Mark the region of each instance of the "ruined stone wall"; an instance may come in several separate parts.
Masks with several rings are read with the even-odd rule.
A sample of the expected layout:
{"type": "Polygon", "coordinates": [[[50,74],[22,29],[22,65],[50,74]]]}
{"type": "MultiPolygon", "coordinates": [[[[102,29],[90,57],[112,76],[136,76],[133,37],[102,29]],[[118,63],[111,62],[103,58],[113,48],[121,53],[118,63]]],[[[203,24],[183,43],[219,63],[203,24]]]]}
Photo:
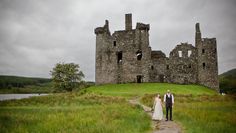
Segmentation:
{"type": "Polygon", "coordinates": [[[193,46],[191,44],[185,43],[180,43],[182,44],[178,45],[171,51],[167,65],[169,66],[168,70],[170,74],[169,76],[168,74],[168,79],[170,79],[170,82],[174,83],[185,84],[192,84],[197,83],[197,49],[193,46]]]}
{"type": "Polygon", "coordinates": [[[217,47],[215,38],[210,39],[201,37],[200,26],[198,23],[196,24],[195,47],[187,43],[182,43],[176,46],[170,53],[169,58],[161,51],[153,51],[149,45],[149,31],[150,27],[149,24],[137,23],[135,29],[132,28],[132,14],[126,14],[125,21],[125,30],[115,31],[111,36],[109,29],[109,24],[106,19],[104,27],[99,27],[95,29],[96,39],[96,84],[118,83],[141,82],[163,82],[185,84],[200,84],[208,87],[217,89],[219,88],[217,56],[217,47]]]}
{"type": "Polygon", "coordinates": [[[113,65],[116,59],[116,55],[111,51],[112,47],[112,40],[113,40],[110,34],[108,26],[108,21],[105,22],[107,23],[103,26],[105,27],[99,27],[95,29],[96,39],[96,63],[95,76],[96,84],[115,83],[116,83],[115,74],[116,76],[115,69],[116,69],[114,65],[113,65]]]}
{"type": "Polygon", "coordinates": [[[152,51],[151,56],[152,63],[150,73],[150,82],[167,82],[166,79],[167,68],[166,63],[167,59],[165,54],[161,51],[152,51]]]}
{"type": "Polygon", "coordinates": [[[137,76],[142,76],[141,82],[148,82],[149,80],[149,76],[148,71],[149,73],[150,55],[150,51],[148,37],[149,39],[148,30],[144,30],[136,29],[135,30],[131,30],[117,31],[111,36],[113,36],[115,41],[116,41],[116,47],[113,49],[118,52],[122,52],[122,61],[116,64],[117,68],[117,83],[137,82],[137,76]],[[142,56],[140,60],[137,59],[137,55],[139,51],[142,55],[142,56]]]}
{"type": "Polygon", "coordinates": [[[137,53],[136,56],[136,78],[138,75],[142,76],[142,82],[149,82],[150,77],[149,76],[150,67],[151,61],[151,47],[149,45],[149,25],[141,24],[142,23],[137,23],[136,30],[136,38],[135,42],[136,46],[136,54],[139,50],[140,51],[142,52],[142,56],[141,60],[138,60],[137,57],[137,53]]]}
{"type": "Polygon", "coordinates": [[[109,31],[108,20],[103,27],[99,27],[95,29],[96,39],[96,84],[115,83],[119,83],[138,82],[138,76],[141,76],[140,82],[148,82],[149,80],[150,61],[151,55],[151,49],[149,46],[149,25],[147,25],[140,23],[137,24],[136,29],[132,29],[131,20],[130,15],[128,15],[126,22],[125,20],[126,26],[126,30],[116,31],[111,35],[109,31]],[[141,54],[141,58],[138,60],[138,54],[141,54]]]}
{"type": "Polygon", "coordinates": [[[196,47],[198,51],[198,84],[200,84],[206,86],[210,88],[219,89],[218,70],[217,51],[217,49],[216,38],[202,38],[201,36],[200,25],[198,22],[196,25],[195,44],[196,47]]]}
{"type": "Polygon", "coordinates": [[[219,89],[218,72],[217,54],[216,39],[214,38],[209,39],[207,38],[203,38],[201,43],[198,48],[198,76],[199,84],[212,88],[219,89]]]}
{"type": "Polygon", "coordinates": [[[134,76],[131,74],[136,72],[135,63],[135,46],[134,42],[135,38],[135,30],[131,30],[127,31],[126,30],[122,31],[116,31],[113,35],[115,42],[116,40],[116,45],[114,48],[114,53],[115,51],[118,55],[118,51],[122,53],[122,58],[119,62],[118,59],[115,64],[113,65],[115,65],[117,69],[116,68],[117,76],[116,74],[117,79],[117,83],[134,82],[136,81],[136,78],[132,77],[134,76]]]}

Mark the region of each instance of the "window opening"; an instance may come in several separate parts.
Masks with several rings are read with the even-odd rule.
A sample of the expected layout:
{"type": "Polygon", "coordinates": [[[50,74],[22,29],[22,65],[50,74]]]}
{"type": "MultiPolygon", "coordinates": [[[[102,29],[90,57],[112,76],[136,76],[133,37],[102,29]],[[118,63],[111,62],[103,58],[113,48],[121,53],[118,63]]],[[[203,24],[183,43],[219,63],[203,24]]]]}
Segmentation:
{"type": "Polygon", "coordinates": [[[141,60],[142,58],[142,52],[143,51],[139,50],[136,52],[137,60],[141,60]]]}
{"type": "Polygon", "coordinates": [[[166,69],[169,70],[169,65],[168,66],[167,64],[166,69]]]}
{"type": "Polygon", "coordinates": [[[117,62],[118,64],[122,62],[122,51],[120,51],[119,53],[118,51],[117,58],[117,62]]]}
{"type": "Polygon", "coordinates": [[[201,64],[203,65],[203,69],[205,69],[206,65],[205,63],[201,64]]]}
{"type": "Polygon", "coordinates": [[[190,57],[192,53],[192,51],[190,50],[188,50],[188,57],[190,57]]]}
{"type": "Polygon", "coordinates": [[[155,67],[151,66],[151,70],[155,69],[153,68],[155,67]]]}
{"type": "Polygon", "coordinates": [[[179,57],[182,57],[182,51],[178,51],[179,57]]]}
{"type": "Polygon", "coordinates": [[[205,52],[205,49],[202,49],[202,54],[206,53],[205,52]]]}

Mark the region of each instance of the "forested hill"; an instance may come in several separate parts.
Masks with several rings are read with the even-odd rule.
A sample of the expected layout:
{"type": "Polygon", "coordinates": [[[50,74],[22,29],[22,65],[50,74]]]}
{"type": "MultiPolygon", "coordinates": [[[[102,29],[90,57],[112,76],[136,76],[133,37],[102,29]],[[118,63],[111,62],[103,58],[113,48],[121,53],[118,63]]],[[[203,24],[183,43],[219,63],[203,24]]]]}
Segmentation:
{"type": "Polygon", "coordinates": [[[25,87],[27,85],[38,85],[44,83],[51,82],[51,79],[43,78],[36,78],[26,77],[16,76],[12,76],[0,75],[0,89],[4,88],[19,87],[25,87]]]}
{"type": "Polygon", "coordinates": [[[231,70],[230,70],[224,73],[219,76],[220,82],[220,90],[221,88],[224,92],[229,93],[236,93],[236,68],[231,70]]]}
{"type": "Polygon", "coordinates": [[[230,70],[220,75],[220,77],[231,77],[236,78],[236,68],[231,70],[230,70]]]}

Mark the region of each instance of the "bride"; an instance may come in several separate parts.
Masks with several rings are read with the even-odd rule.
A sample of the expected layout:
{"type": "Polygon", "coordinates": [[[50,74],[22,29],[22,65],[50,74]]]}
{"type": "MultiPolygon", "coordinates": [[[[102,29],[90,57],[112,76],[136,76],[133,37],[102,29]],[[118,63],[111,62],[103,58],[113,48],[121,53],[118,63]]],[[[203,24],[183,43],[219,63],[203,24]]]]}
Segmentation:
{"type": "Polygon", "coordinates": [[[155,98],[153,106],[154,111],[153,114],[152,119],[155,120],[162,120],[163,118],[163,113],[161,100],[160,95],[159,93],[155,98]]]}

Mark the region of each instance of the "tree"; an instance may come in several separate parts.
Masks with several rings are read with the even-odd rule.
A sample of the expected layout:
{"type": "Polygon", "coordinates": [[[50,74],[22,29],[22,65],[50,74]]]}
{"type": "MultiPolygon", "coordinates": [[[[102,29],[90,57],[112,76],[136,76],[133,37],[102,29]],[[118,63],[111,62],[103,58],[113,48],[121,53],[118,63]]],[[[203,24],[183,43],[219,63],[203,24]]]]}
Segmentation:
{"type": "Polygon", "coordinates": [[[76,86],[77,88],[78,84],[83,80],[81,79],[85,77],[84,76],[83,72],[78,69],[80,68],[78,64],[71,63],[65,64],[67,63],[57,63],[53,69],[54,70],[50,71],[52,78],[53,83],[54,81],[54,87],[57,87],[55,88],[63,90],[72,91],[76,86]]]}

